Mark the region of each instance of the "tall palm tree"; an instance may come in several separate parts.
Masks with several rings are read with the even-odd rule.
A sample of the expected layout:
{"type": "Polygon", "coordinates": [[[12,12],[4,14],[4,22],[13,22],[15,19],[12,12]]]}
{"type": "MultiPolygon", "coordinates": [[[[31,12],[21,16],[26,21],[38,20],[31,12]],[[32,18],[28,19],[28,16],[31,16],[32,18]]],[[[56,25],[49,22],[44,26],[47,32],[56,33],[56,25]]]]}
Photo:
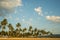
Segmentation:
{"type": "Polygon", "coordinates": [[[13,31],[14,29],[12,25],[13,24],[10,24],[8,25],[9,31],[13,31]]]}
{"type": "Polygon", "coordinates": [[[0,24],[0,28],[1,30],[1,26],[0,24]]]}
{"type": "Polygon", "coordinates": [[[26,30],[28,29],[24,28],[22,31],[23,33],[23,37],[26,37],[26,30]]]}
{"type": "Polygon", "coordinates": [[[24,27],[23,32],[26,32],[27,29],[25,28],[24,27]]]}
{"type": "Polygon", "coordinates": [[[49,33],[44,30],[40,30],[40,31],[42,34],[43,35],[48,34],[46,33],[49,33]]]}
{"type": "Polygon", "coordinates": [[[33,36],[33,31],[32,26],[29,26],[28,33],[29,37],[33,36]]]}
{"type": "Polygon", "coordinates": [[[8,25],[7,19],[3,19],[5,20],[1,21],[2,29],[3,32],[7,23],[8,25]]]}
{"type": "Polygon", "coordinates": [[[2,33],[0,34],[4,35],[5,33],[4,29],[5,31],[5,26],[8,24],[7,19],[3,19],[3,21],[1,21],[2,31],[2,33]]]}
{"type": "Polygon", "coordinates": [[[36,30],[38,31],[34,31],[36,32],[36,36],[41,36],[41,34],[40,30],[36,30]]]}
{"type": "Polygon", "coordinates": [[[34,32],[37,32],[37,28],[36,29],[35,27],[34,32]]]}
{"type": "Polygon", "coordinates": [[[14,29],[12,25],[13,24],[9,24],[8,26],[9,30],[8,34],[9,36],[13,36],[13,33],[14,29]]]}
{"type": "Polygon", "coordinates": [[[32,29],[32,26],[29,26],[29,30],[31,33],[32,29]]]}
{"type": "Polygon", "coordinates": [[[29,26],[29,32],[31,35],[33,31],[32,26],[29,26]]]}
{"type": "Polygon", "coordinates": [[[49,31],[48,30],[47,35],[54,35],[49,31]]]}
{"type": "Polygon", "coordinates": [[[16,36],[19,37],[20,35],[20,31],[22,31],[21,27],[20,29],[21,25],[22,24],[18,23],[16,25],[17,29],[15,30],[16,32],[16,36]]]}
{"type": "Polygon", "coordinates": [[[34,30],[34,37],[37,37],[37,33],[38,31],[36,27],[34,30]]]}
{"type": "Polygon", "coordinates": [[[21,25],[22,24],[18,23],[16,25],[17,29],[20,29],[21,25]]]}

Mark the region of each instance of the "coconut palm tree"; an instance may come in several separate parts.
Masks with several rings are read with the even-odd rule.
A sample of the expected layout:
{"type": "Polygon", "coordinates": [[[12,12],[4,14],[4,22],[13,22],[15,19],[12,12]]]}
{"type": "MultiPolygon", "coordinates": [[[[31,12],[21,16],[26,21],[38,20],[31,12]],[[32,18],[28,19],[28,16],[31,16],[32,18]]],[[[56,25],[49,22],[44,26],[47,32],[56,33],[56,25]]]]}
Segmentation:
{"type": "Polygon", "coordinates": [[[14,29],[12,25],[13,24],[10,24],[8,25],[9,31],[13,31],[14,29]]]}
{"type": "Polygon", "coordinates": [[[54,35],[49,31],[48,30],[47,35],[54,35]]]}
{"type": "Polygon", "coordinates": [[[37,37],[37,33],[38,31],[36,27],[34,30],[34,35],[33,33],[34,37],[37,37]]]}
{"type": "Polygon", "coordinates": [[[20,29],[21,25],[22,24],[18,23],[16,25],[17,29],[20,29]]]}
{"type": "Polygon", "coordinates": [[[8,34],[9,36],[13,36],[13,33],[14,29],[12,25],[13,24],[9,24],[8,26],[9,30],[8,34]]]}
{"type": "MultiPolygon", "coordinates": [[[[1,26],[0,24],[0,28],[1,30],[1,26]]],[[[0,35],[1,37],[1,33],[0,31],[0,35]]]]}
{"type": "Polygon", "coordinates": [[[29,26],[29,30],[31,33],[32,27],[32,26],[29,26]]]}
{"type": "Polygon", "coordinates": [[[49,33],[44,30],[40,30],[40,31],[42,34],[43,35],[47,34],[49,33]]]}
{"type": "Polygon", "coordinates": [[[19,23],[16,24],[17,29],[15,30],[16,32],[16,36],[19,37],[20,36],[20,32],[23,30],[19,27],[21,27],[21,24],[19,23]]]}
{"type": "Polygon", "coordinates": [[[33,31],[32,29],[32,26],[29,26],[29,30],[28,30],[31,35],[33,31]]]}
{"type": "Polygon", "coordinates": [[[26,37],[26,30],[28,29],[24,28],[22,31],[23,33],[23,37],[26,37]]]}
{"type": "Polygon", "coordinates": [[[8,25],[7,19],[3,19],[5,20],[1,21],[2,29],[3,32],[7,23],[8,25]]]}
{"type": "Polygon", "coordinates": [[[24,28],[23,31],[24,32],[28,29],[24,28]]]}
{"type": "Polygon", "coordinates": [[[1,26],[0,24],[0,28],[1,30],[1,26]]]}
{"type": "Polygon", "coordinates": [[[3,36],[5,32],[4,29],[5,31],[5,26],[8,24],[7,19],[3,19],[3,21],[1,21],[2,31],[1,35],[2,34],[3,36]]]}
{"type": "Polygon", "coordinates": [[[41,34],[40,30],[37,30],[37,36],[41,36],[41,34]]]}
{"type": "Polygon", "coordinates": [[[29,37],[33,36],[33,31],[32,26],[29,26],[28,33],[29,37]]]}

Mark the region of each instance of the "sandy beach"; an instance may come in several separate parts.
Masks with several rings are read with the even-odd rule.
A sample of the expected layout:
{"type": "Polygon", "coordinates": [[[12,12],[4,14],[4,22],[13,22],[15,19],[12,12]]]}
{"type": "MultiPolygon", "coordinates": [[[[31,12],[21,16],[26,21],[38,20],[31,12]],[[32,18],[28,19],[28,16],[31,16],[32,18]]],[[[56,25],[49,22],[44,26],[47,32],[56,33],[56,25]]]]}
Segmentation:
{"type": "Polygon", "coordinates": [[[0,38],[0,40],[60,40],[60,38],[0,38]]]}

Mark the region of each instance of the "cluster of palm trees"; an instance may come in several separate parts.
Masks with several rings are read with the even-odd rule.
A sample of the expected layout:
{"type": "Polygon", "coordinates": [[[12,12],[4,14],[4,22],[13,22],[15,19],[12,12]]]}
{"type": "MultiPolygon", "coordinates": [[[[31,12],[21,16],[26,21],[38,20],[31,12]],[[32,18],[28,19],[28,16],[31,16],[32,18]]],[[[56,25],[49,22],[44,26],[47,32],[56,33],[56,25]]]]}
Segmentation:
{"type": "Polygon", "coordinates": [[[0,37],[37,37],[43,35],[51,35],[53,34],[49,31],[47,32],[44,30],[40,30],[36,28],[34,29],[32,29],[32,25],[31,27],[30,25],[28,31],[27,28],[23,28],[22,30],[21,25],[22,24],[18,23],[16,25],[16,29],[13,28],[13,25],[8,23],[7,19],[3,19],[0,23],[0,29],[2,29],[2,31],[0,31],[0,37]],[[7,31],[5,31],[5,30],[7,26],[9,30],[7,31]]]}

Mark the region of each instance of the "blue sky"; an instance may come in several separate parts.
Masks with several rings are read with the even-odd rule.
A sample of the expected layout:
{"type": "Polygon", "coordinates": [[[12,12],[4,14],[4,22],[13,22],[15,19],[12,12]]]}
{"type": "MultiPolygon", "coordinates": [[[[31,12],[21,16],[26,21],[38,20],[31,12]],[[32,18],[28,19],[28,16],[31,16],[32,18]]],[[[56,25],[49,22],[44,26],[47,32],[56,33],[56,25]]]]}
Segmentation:
{"type": "Polygon", "coordinates": [[[10,23],[13,24],[14,27],[15,29],[15,25],[16,23],[20,22],[22,26],[22,28],[25,28],[25,27],[28,28],[29,26],[32,25],[34,30],[34,28],[43,29],[47,31],[51,31],[52,33],[55,33],[55,34],[60,34],[60,31],[59,30],[60,30],[60,0],[12,0],[10,1],[10,0],[5,1],[4,0],[2,1],[0,0],[0,4],[1,6],[0,6],[0,21],[3,20],[4,18],[7,18],[8,22],[10,23]],[[10,3],[10,2],[12,2],[10,3]],[[10,5],[10,4],[12,4],[10,5]],[[4,3],[3,2],[4,2],[4,3]],[[8,4],[7,4],[8,3],[8,4]],[[13,5],[12,5],[13,4],[13,5]]]}

